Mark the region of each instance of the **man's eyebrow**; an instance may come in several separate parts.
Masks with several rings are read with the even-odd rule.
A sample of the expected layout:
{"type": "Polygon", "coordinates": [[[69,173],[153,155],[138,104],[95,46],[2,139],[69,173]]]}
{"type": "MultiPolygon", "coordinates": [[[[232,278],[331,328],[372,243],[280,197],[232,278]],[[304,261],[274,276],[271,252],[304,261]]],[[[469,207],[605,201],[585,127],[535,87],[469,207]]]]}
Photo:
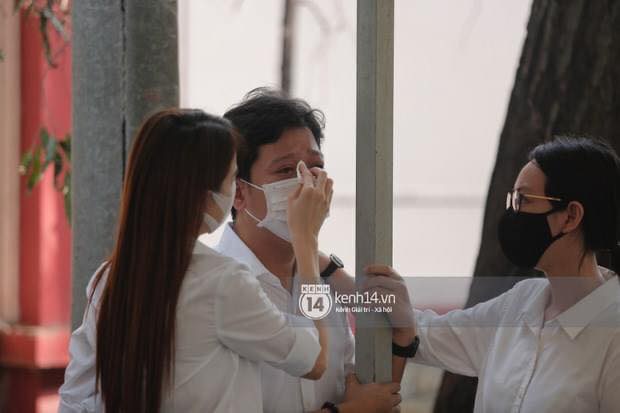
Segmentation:
{"type": "Polygon", "coordinates": [[[270,165],[273,165],[286,160],[293,159],[294,159],[294,153],[290,153],[290,154],[285,155],[275,159],[272,161],[271,161],[270,165]]]}
{"type": "MultiPolygon", "coordinates": [[[[295,159],[295,153],[289,153],[289,154],[282,156],[271,161],[270,165],[274,165],[283,161],[294,159],[295,159]]],[[[323,159],[323,153],[320,151],[313,149],[309,149],[307,152],[311,155],[320,157],[322,161],[323,159]]]]}
{"type": "Polygon", "coordinates": [[[515,189],[515,190],[520,192],[523,191],[531,191],[531,187],[530,189],[527,185],[523,185],[521,186],[520,186],[516,188],[515,189]]]}
{"type": "Polygon", "coordinates": [[[319,156],[322,161],[324,157],[322,152],[318,150],[314,149],[310,149],[309,148],[308,153],[312,155],[319,156]]]}

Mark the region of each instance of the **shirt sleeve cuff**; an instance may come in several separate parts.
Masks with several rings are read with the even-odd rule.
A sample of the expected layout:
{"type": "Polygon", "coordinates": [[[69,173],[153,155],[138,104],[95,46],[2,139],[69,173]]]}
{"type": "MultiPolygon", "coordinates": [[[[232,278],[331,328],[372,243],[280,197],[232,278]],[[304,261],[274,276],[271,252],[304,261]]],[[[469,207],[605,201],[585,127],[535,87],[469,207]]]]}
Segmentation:
{"type": "Polygon", "coordinates": [[[68,401],[61,398],[59,404],[58,413],[95,413],[96,410],[94,406],[94,400],[90,399],[80,403],[72,403],[68,401]]]}
{"type": "Polygon", "coordinates": [[[295,335],[295,340],[285,360],[274,367],[280,368],[295,377],[300,377],[308,373],[313,369],[321,349],[318,339],[318,333],[312,321],[303,317],[295,316],[289,314],[285,315],[289,323],[294,327],[295,335]]]}

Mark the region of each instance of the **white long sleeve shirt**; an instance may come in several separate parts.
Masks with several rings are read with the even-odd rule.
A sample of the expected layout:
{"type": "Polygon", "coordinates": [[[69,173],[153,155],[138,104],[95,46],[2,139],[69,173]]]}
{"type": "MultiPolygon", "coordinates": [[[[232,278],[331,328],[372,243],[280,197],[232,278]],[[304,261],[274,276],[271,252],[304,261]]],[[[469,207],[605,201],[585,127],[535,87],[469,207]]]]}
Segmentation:
{"type": "MultiPolygon", "coordinates": [[[[311,326],[304,328],[292,326],[292,319],[284,316],[269,300],[255,277],[251,276],[245,266],[197,242],[189,269],[183,282],[177,306],[176,331],[175,373],[173,387],[162,403],[162,412],[263,412],[259,363],[265,363],[294,376],[302,376],[312,369],[320,351],[316,330],[311,326]]],[[[65,374],[65,381],[60,390],[60,412],[103,412],[104,408],[95,387],[96,312],[105,280],[101,280],[81,325],[73,334],[70,341],[71,360],[65,374]]],[[[92,291],[92,279],[86,292],[92,291]]]]}
{"type": "Polygon", "coordinates": [[[551,412],[574,413],[620,413],[620,286],[617,275],[601,267],[607,281],[563,313],[544,323],[544,311],[549,301],[550,287],[548,279],[528,279],[520,282],[507,292],[493,299],[465,310],[456,310],[440,316],[431,311],[415,311],[420,345],[413,362],[440,367],[451,372],[479,378],[475,404],[475,413],[528,413],[551,412]]]}
{"type": "MultiPolygon", "coordinates": [[[[324,325],[328,328],[329,340],[328,365],[321,379],[315,381],[304,379],[264,363],[260,367],[263,395],[264,413],[296,413],[317,410],[327,401],[337,403],[343,401],[345,390],[345,375],[354,372],[354,363],[355,343],[345,312],[336,312],[335,307],[323,321],[324,325]]],[[[268,297],[278,309],[293,316],[299,314],[298,303],[299,299],[298,276],[293,277],[293,294],[283,287],[279,278],[266,269],[257,257],[237,235],[231,227],[227,225],[218,244],[215,249],[223,254],[227,255],[248,266],[250,273],[259,283],[268,297]]]]}

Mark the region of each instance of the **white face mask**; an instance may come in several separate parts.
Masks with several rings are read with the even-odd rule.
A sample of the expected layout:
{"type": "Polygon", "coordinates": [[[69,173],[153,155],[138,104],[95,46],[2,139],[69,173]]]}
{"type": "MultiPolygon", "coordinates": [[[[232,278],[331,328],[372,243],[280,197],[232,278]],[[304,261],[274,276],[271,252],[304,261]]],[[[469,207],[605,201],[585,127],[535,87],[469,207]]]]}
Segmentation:
{"type": "Polygon", "coordinates": [[[252,187],[264,192],[266,201],[267,213],[261,221],[246,208],[245,210],[248,215],[258,222],[257,226],[265,228],[286,241],[291,242],[291,237],[288,226],[287,217],[288,197],[299,185],[301,179],[297,177],[258,186],[242,179],[241,180],[252,187]]]}
{"type": "Polygon", "coordinates": [[[208,227],[210,233],[214,232],[222,223],[226,221],[233,205],[236,191],[236,182],[234,179],[230,191],[230,195],[226,195],[219,192],[211,192],[212,198],[218,207],[222,212],[222,217],[221,221],[216,220],[216,219],[206,212],[204,214],[204,222],[208,227]]]}

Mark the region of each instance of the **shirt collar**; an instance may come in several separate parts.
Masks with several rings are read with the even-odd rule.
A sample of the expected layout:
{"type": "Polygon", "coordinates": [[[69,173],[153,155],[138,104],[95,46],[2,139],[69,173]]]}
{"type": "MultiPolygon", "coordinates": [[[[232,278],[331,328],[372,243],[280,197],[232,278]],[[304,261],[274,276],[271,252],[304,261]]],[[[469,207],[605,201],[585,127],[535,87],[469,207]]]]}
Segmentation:
{"type": "MultiPolygon", "coordinates": [[[[588,326],[601,312],[614,303],[620,303],[620,285],[617,274],[612,271],[602,267],[599,267],[606,281],[578,302],[555,318],[562,328],[573,341],[584,328],[588,326]]],[[[534,331],[541,328],[544,320],[544,312],[548,302],[550,291],[549,281],[545,280],[546,282],[543,288],[536,291],[529,305],[525,306],[521,313],[522,320],[534,331]]]]}
{"type": "Polygon", "coordinates": [[[524,305],[521,314],[523,320],[533,332],[541,328],[543,321],[544,313],[550,294],[550,286],[548,281],[544,279],[545,283],[543,288],[536,289],[530,299],[531,300],[528,304],[524,305]]]}
{"type": "Polygon", "coordinates": [[[217,252],[235,259],[248,267],[250,271],[250,273],[256,277],[268,275],[271,276],[266,278],[277,283],[277,285],[281,285],[279,279],[268,270],[250,249],[241,239],[234,230],[231,223],[227,223],[218,244],[214,248],[217,252]]]}
{"type": "Polygon", "coordinates": [[[210,250],[208,246],[203,243],[198,239],[196,239],[192,253],[194,255],[202,255],[207,254],[210,250]]]}
{"type": "Polygon", "coordinates": [[[617,274],[612,271],[602,267],[599,267],[606,281],[574,305],[556,317],[558,321],[567,334],[573,339],[599,315],[608,307],[613,304],[620,302],[620,285],[617,274]]]}

